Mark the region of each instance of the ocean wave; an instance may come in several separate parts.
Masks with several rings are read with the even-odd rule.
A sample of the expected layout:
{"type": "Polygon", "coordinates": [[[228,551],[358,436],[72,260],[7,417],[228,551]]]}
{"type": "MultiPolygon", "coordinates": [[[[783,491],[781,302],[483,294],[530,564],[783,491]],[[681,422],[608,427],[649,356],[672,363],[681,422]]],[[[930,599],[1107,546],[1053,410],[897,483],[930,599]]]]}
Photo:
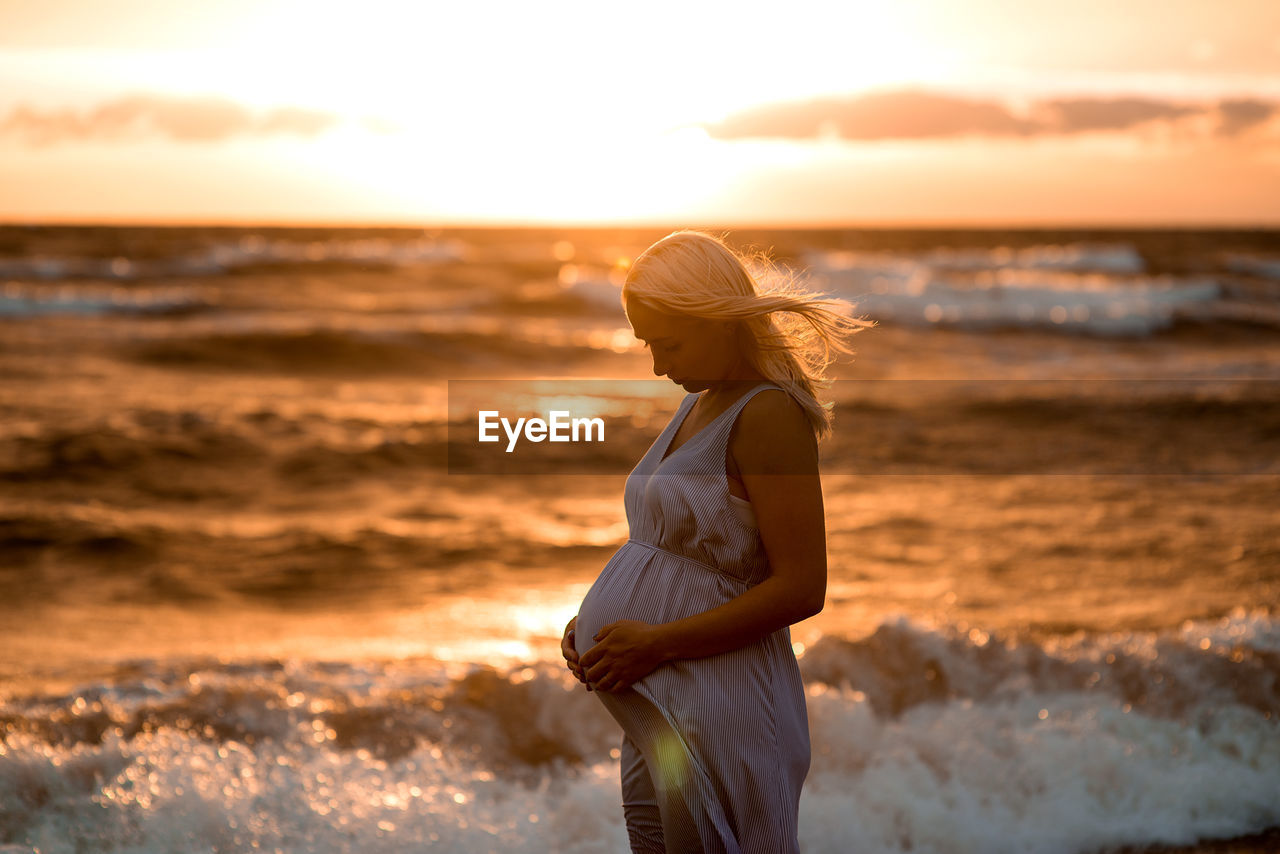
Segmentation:
{"type": "Polygon", "coordinates": [[[514,364],[526,369],[562,369],[601,352],[587,342],[535,340],[513,334],[493,335],[465,331],[393,332],[364,332],[356,330],[315,328],[295,331],[279,330],[216,333],[138,342],[120,346],[122,355],[142,363],[180,369],[206,368],[239,371],[266,371],[295,374],[420,375],[425,379],[498,371],[508,372],[514,364]]]}
{"type": "MultiPolygon", "coordinates": [[[[1015,248],[1007,246],[958,248],[940,247],[899,256],[903,260],[935,269],[962,271],[1000,270],[1094,272],[1117,274],[1143,273],[1147,267],[1145,260],[1136,247],[1128,243],[1069,243],[1037,245],[1015,248]]],[[[826,268],[853,269],[885,263],[885,256],[872,253],[843,250],[833,250],[811,255],[810,260],[826,268]]]]}
{"type": "Polygon", "coordinates": [[[1280,716],[1280,655],[1274,648],[1280,634],[1269,620],[1241,612],[1216,625],[1187,624],[1178,635],[1087,638],[1046,648],[1031,643],[1014,644],[979,629],[951,636],[922,630],[906,620],[882,625],[872,635],[855,642],[827,637],[806,651],[802,667],[807,681],[856,688],[881,717],[897,717],[921,703],[963,700],[994,701],[1028,693],[1105,693],[1156,716],[1185,716],[1208,698],[1280,716]]]}
{"type": "Polygon", "coordinates": [[[385,439],[364,448],[341,448],[324,445],[305,447],[288,453],[277,460],[274,469],[286,481],[300,485],[317,485],[329,483],[351,483],[353,479],[383,477],[395,472],[410,469],[445,469],[448,463],[448,447],[446,439],[441,435],[434,439],[409,441],[393,439],[385,439]]]}
{"type": "Polygon", "coordinates": [[[1275,444],[1280,435],[1280,385],[1273,381],[1177,380],[1060,380],[1041,385],[1033,381],[924,381],[847,382],[840,406],[856,416],[856,429],[837,427],[823,453],[823,470],[830,473],[1047,475],[1058,474],[1121,475],[1246,475],[1275,473],[1275,444]],[[1017,442],[992,440],[1004,435],[1018,435],[1017,442]]]}
{"type": "MultiPolygon", "coordinates": [[[[365,851],[397,851],[425,845],[448,851],[625,849],[617,785],[618,730],[597,702],[555,664],[452,667],[421,659],[382,663],[141,660],[122,664],[107,679],[71,690],[8,698],[0,709],[0,832],[4,840],[50,849],[79,846],[107,852],[219,847],[314,851],[346,850],[354,833],[365,851]]],[[[803,655],[814,756],[801,805],[801,843],[805,851],[1070,854],[1126,844],[1176,843],[1255,832],[1280,823],[1280,751],[1275,654],[1280,635],[1271,616],[1240,612],[1166,633],[1098,636],[1044,644],[1000,640],[976,630],[890,621],[864,640],[828,638],[803,655]]]]}
{"type": "Polygon", "coordinates": [[[0,550],[6,557],[0,569],[0,592],[10,607],[28,603],[58,603],[69,608],[92,607],[103,601],[126,601],[134,606],[247,605],[293,611],[429,600],[443,591],[456,591],[485,578],[479,567],[531,567],[601,565],[617,543],[600,542],[592,528],[562,525],[553,532],[530,531],[524,519],[505,524],[500,520],[471,521],[443,512],[414,514],[377,525],[355,521],[341,527],[255,514],[211,524],[162,513],[141,521],[107,508],[75,515],[28,512],[0,516],[0,550]],[[455,541],[460,532],[467,534],[465,543],[455,541]]]}
{"type": "MultiPolygon", "coordinates": [[[[609,734],[568,724],[587,705],[578,684],[556,663],[533,662],[502,669],[483,664],[453,665],[422,659],[388,662],[137,660],[120,663],[106,680],[60,693],[6,699],[4,732],[37,735],[49,744],[99,743],[110,730],[125,739],[164,727],[184,730],[209,741],[285,739],[299,720],[312,730],[315,721],[343,726],[338,748],[409,752],[378,740],[403,727],[420,735],[419,742],[475,742],[474,734],[450,732],[460,716],[472,718],[464,726],[503,730],[508,749],[474,761],[535,766],[574,756],[573,763],[595,761],[615,746],[609,734]],[[514,743],[522,724],[545,725],[542,747],[514,743]]],[[[827,636],[802,651],[800,668],[810,696],[840,695],[884,722],[905,722],[923,706],[1017,703],[1026,698],[1079,695],[1150,716],[1186,722],[1217,709],[1233,706],[1262,720],[1280,720],[1280,622],[1265,611],[1239,608],[1217,619],[1190,621],[1163,632],[1080,633],[1043,639],[1005,637],[966,625],[929,626],[903,617],[889,619],[863,639],[827,636]]]]}
{"type": "Polygon", "coordinates": [[[237,473],[260,465],[270,452],[262,442],[244,432],[193,413],[136,413],[135,418],[152,421],[150,425],[121,421],[73,427],[52,427],[0,439],[0,474],[12,481],[48,486],[62,484],[72,489],[88,485],[125,488],[153,498],[184,501],[213,501],[242,493],[245,483],[237,473]],[[155,415],[173,415],[158,423],[155,415]]]}
{"type": "MultiPolygon", "coordinates": [[[[5,552],[7,568],[24,570],[20,575],[5,579],[10,602],[20,597],[22,590],[34,586],[32,575],[39,572],[38,566],[44,557],[56,554],[60,558],[92,563],[102,568],[111,570],[136,566],[154,559],[162,547],[162,536],[155,530],[137,526],[127,528],[68,519],[58,520],[36,515],[0,517],[0,546],[5,552]]],[[[55,570],[58,577],[50,580],[49,588],[55,587],[65,580],[63,572],[55,570]]],[[[54,590],[46,589],[42,593],[47,595],[54,590]]]]}
{"type": "MultiPolygon", "coordinates": [[[[619,412],[603,409],[606,442],[522,444],[508,455],[499,444],[476,443],[475,412],[508,401],[522,413],[533,411],[512,391],[484,381],[453,386],[451,406],[459,407],[447,423],[445,408],[402,407],[355,417],[339,405],[331,411],[289,411],[251,406],[242,412],[202,410],[132,410],[85,423],[54,425],[16,424],[0,434],[0,477],[67,497],[86,487],[103,490],[100,497],[130,503],[120,495],[223,508],[230,502],[254,504],[301,489],[391,487],[409,478],[469,473],[496,476],[559,474],[626,475],[654,438],[652,399],[639,398],[640,386],[606,381],[562,382],[566,394],[597,395],[581,405],[594,407],[607,391],[634,392],[637,402],[619,412]]],[[[857,418],[831,435],[821,465],[827,474],[1138,475],[1253,475],[1274,473],[1280,426],[1280,386],[1271,381],[1111,381],[845,382],[839,386],[840,404],[857,418]],[[992,441],[1012,429],[1026,440],[1014,443],[992,441]]]]}
{"type": "Polygon", "coordinates": [[[1228,253],[1225,260],[1226,266],[1233,271],[1270,280],[1280,280],[1280,257],[1247,253],[1228,253]]]}
{"type": "MultiPolygon", "coordinates": [[[[176,277],[199,277],[278,269],[345,269],[387,268],[465,260],[469,251],[461,240],[424,237],[359,237],[331,236],[308,239],[248,234],[235,238],[200,240],[190,235],[185,241],[176,240],[160,249],[150,244],[143,253],[130,254],[128,247],[112,244],[102,246],[103,256],[41,253],[0,259],[0,278],[16,282],[39,282],[90,279],[112,282],[129,282],[176,277]],[[125,254],[105,254],[111,250],[123,249],[125,254]]],[[[92,245],[92,241],[81,239],[80,252],[92,245]]]]}
{"type": "Polygon", "coordinates": [[[936,250],[915,255],[860,252],[811,252],[805,257],[816,286],[856,303],[858,312],[875,319],[911,325],[944,325],[969,329],[1030,328],[1108,336],[1140,336],[1167,329],[1180,320],[1271,322],[1274,313],[1265,306],[1248,306],[1223,301],[1223,288],[1217,278],[1200,275],[1146,275],[1139,259],[1125,264],[1116,259],[1128,257],[1133,250],[1097,252],[1067,246],[1012,250],[936,250]]]}
{"type": "Polygon", "coordinates": [[[111,314],[169,316],[193,313],[213,307],[213,295],[188,287],[177,286],[157,287],[136,287],[63,284],[55,285],[33,285],[10,281],[0,287],[0,317],[22,318],[43,315],[71,314],[82,315],[111,314]]]}

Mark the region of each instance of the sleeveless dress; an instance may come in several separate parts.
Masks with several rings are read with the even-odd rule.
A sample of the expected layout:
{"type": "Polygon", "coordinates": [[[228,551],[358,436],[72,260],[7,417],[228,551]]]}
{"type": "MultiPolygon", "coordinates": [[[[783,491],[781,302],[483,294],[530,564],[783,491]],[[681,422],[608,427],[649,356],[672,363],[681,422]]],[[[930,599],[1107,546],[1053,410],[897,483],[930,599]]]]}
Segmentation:
{"type": "MultiPolygon", "coordinates": [[[[621,755],[623,804],[632,850],[720,854],[796,852],[799,797],[811,758],[803,684],[788,630],[784,627],[742,648],[709,657],[670,661],[624,691],[594,693],[624,730],[621,755]]],[[[752,516],[731,503],[725,467],[727,445],[735,419],[752,396],[775,385],[762,382],[668,456],[667,448],[699,395],[690,394],[626,480],[624,498],[631,538],[612,556],[580,605],[574,640],[578,653],[586,653],[600,627],[623,618],[661,624],[697,614],[732,600],[770,575],[768,560],[752,516]]]]}

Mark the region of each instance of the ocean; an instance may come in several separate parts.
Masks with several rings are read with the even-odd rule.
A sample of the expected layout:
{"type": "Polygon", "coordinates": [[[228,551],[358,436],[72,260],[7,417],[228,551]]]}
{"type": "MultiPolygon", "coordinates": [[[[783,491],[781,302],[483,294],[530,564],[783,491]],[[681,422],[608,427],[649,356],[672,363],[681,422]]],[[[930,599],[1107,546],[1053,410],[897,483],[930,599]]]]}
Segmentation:
{"type": "MultiPolygon", "coordinates": [[[[401,229],[0,226],[0,852],[625,852],[618,777],[619,729],[560,662],[559,633],[626,532],[623,479],[680,403],[680,389],[654,377],[617,300],[627,263],[668,229],[401,229]],[[530,459],[464,451],[474,409],[516,407],[540,395],[606,412],[611,442],[530,459]]],[[[1262,851],[1280,848],[1280,232],[1261,230],[930,230],[866,229],[727,229],[731,244],[770,252],[774,274],[796,274],[878,324],[855,337],[856,356],[834,365],[835,434],[821,446],[829,557],[827,606],[791,631],[807,690],[814,759],[800,806],[804,852],[1096,854],[1121,851],[1262,851]]]]}

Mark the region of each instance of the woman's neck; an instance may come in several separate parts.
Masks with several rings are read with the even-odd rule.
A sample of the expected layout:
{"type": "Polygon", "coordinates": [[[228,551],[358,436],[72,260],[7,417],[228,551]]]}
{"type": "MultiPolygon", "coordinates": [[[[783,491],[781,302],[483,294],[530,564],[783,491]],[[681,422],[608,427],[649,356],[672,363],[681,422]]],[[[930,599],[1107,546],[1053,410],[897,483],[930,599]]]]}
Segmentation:
{"type": "Polygon", "coordinates": [[[732,371],[723,379],[712,384],[704,393],[705,403],[709,405],[716,404],[722,401],[729,403],[735,400],[751,386],[767,380],[751,367],[744,364],[742,371],[732,371]]]}

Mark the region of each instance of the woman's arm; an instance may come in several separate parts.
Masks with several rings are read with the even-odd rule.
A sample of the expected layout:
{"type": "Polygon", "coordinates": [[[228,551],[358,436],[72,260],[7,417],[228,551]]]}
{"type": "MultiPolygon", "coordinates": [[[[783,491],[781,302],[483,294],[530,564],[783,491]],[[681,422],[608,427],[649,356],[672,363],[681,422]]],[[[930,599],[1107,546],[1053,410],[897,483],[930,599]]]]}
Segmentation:
{"type": "Polygon", "coordinates": [[[753,398],[743,410],[729,448],[753,505],[771,571],[770,577],[722,606],[677,621],[654,625],[628,619],[607,625],[593,639],[598,642],[580,658],[589,684],[604,691],[625,689],[667,660],[708,656],[735,649],[820,612],[825,598],[826,574],[825,529],[816,444],[804,413],[785,393],[766,391],[753,398]]]}

